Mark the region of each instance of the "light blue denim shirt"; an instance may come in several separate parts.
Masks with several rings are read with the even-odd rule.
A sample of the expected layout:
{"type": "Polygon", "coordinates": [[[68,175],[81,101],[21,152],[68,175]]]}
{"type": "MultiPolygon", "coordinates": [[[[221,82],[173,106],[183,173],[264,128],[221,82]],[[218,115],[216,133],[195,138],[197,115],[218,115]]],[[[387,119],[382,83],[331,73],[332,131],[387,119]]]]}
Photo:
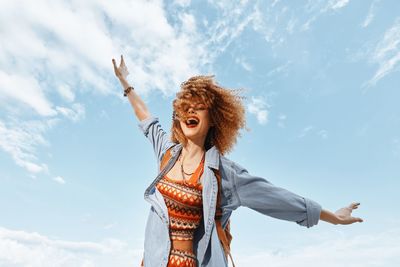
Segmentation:
{"type": "MultiPolygon", "coordinates": [[[[322,207],[316,202],[274,185],[263,177],[253,176],[243,167],[220,154],[218,149],[214,146],[206,151],[204,169],[201,179],[203,186],[203,219],[194,237],[194,248],[198,261],[198,267],[223,267],[228,265],[222,246],[219,240],[214,221],[218,187],[216,178],[212,169],[219,169],[222,181],[222,190],[221,207],[223,211],[222,224],[224,228],[232,212],[242,205],[266,215],[279,219],[296,222],[297,224],[308,228],[318,224],[322,207]]],[[[139,122],[139,127],[152,145],[157,159],[159,169],[162,157],[168,148],[172,147],[172,156],[164,169],[158,172],[157,176],[144,193],[144,197],[151,205],[145,229],[144,252],[144,267],[163,267],[167,266],[171,243],[169,235],[169,220],[168,211],[163,197],[155,186],[158,181],[173,167],[182,149],[182,145],[172,142],[161,126],[158,117],[151,116],[139,122]]]]}

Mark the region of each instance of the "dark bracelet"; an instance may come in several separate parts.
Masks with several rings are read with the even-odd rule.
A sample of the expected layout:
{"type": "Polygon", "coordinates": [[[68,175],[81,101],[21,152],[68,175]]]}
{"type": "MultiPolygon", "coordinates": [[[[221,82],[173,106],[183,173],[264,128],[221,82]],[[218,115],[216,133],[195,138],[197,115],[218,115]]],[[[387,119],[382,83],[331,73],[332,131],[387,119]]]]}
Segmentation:
{"type": "Polygon", "coordinates": [[[132,90],[134,90],[134,87],[130,86],[124,90],[124,97],[126,97],[128,93],[132,90]]]}

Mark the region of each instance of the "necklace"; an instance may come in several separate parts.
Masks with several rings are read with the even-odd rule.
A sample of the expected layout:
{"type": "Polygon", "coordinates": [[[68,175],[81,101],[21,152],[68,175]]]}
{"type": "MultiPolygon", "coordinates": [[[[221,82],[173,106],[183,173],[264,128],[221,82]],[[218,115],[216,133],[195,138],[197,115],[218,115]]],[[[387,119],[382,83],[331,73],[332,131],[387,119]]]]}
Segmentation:
{"type": "MultiPolygon", "coordinates": [[[[180,156],[182,158],[181,165],[181,171],[182,179],[186,185],[187,183],[186,184],[186,179],[184,175],[184,174],[189,175],[193,175],[194,173],[195,172],[191,173],[186,173],[183,168],[183,163],[184,157],[183,159],[182,152],[180,156]]],[[[205,153],[204,151],[200,165],[204,160],[205,153]]]]}

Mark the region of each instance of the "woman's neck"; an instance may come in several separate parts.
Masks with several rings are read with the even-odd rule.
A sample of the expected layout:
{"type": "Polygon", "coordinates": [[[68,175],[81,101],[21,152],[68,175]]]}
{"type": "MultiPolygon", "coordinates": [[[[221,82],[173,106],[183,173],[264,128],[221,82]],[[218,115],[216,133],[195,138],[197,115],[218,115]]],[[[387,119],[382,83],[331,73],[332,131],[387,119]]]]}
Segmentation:
{"type": "Polygon", "coordinates": [[[195,143],[190,140],[189,139],[185,147],[183,147],[182,155],[185,159],[185,161],[188,160],[193,160],[197,159],[202,156],[203,156],[203,153],[205,153],[205,148],[202,146],[195,143]]]}

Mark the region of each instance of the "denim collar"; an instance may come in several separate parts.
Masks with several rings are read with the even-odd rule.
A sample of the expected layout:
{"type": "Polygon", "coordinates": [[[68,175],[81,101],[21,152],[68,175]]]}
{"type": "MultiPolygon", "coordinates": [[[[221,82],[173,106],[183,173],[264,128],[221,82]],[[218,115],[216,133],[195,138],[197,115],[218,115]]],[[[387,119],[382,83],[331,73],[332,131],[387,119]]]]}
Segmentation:
{"type": "MultiPolygon", "coordinates": [[[[214,145],[206,151],[204,165],[218,170],[219,168],[219,152],[215,145],[214,145]]],[[[177,153],[179,155],[182,150],[183,145],[179,143],[173,147],[172,150],[172,157],[176,156],[177,153]]]]}

